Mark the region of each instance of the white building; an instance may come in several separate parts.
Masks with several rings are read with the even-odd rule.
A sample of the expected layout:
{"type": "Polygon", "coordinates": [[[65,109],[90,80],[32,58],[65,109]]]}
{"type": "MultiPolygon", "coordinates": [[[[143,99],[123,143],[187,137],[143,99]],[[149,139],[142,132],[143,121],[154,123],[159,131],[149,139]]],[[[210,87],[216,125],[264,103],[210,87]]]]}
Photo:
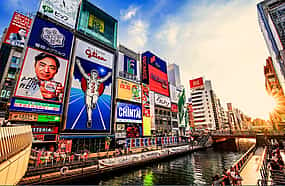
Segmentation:
{"type": "Polygon", "coordinates": [[[216,126],[214,114],[214,103],[211,101],[213,100],[211,94],[214,95],[210,92],[214,91],[212,89],[211,81],[207,80],[204,81],[202,78],[197,78],[199,79],[190,80],[190,84],[192,101],[194,123],[196,130],[202,129],[215,130],[216,130],[216,126]],[[191,82],[192,80],[192,84],[191,86],[191,82]],[[194,82],[197,81],[196,83],[194,82]]]}

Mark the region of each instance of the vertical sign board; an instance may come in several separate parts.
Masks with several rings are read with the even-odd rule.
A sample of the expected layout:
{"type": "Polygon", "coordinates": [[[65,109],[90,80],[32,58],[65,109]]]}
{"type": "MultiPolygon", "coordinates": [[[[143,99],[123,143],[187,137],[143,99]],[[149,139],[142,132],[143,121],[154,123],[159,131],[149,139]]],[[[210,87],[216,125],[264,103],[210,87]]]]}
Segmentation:
{"type": "Polygon", "coordinates": [[[72,46],[73,34],[69,31],[48,21],[42,19],[36,16],[31,33],[34,37],[30,37],[22,66],[14,94],[14,98],[12,100],[10,109],[13,110],[33,112],[38,112],[56,114],[61,114],[62,108],[62,104],[65,91],[67,73],[69,66],[69,60],[72,46]],[[42,107],[40,105],[44,106],[49,104],[43,102],[53,102],[49,105],[60,106],[59,110],[50,110],[53,112],[49,112],[48,108],[42,107]],[[23,98],[33,100],[34,106],[29,105],[28,101],[25,101],[17,98],[23,98]],[[27,102],[26,105],[22,102],[27,102]]]}
{"type": "Polygon", "coordinates": [[[155,130],[155,98],[154,93],[153,91],[149,91],[150,108],[151,126],[151,129],[154,130],[155,130]]]}
{"type": "Polygon", "coordinates": [[[82,0],[42,0],[40,5],[39,12],[47,16],[52,18],[58,22],[59,22],[63,24],[72,28],[75,28],[76,18],[77,20],[77,14],[79,7],[80,1],[82,0]]]}
{"type": "Polygon", "coordinates": [[[143,136],[150,136],[151,134],[151,125],[150,112],[150,108],[149,93],[149,89],[148,85],[144,84],[142,84],[142,108],[143,124],[143,136]]]}
{"type": "Polygon", "coordinates": [[[26,39],[31,25],[32,19],[17,12],[14,12],[11,22],[7,31],[6,35],[3,42],[9,44],[13,46],[24,47],[25,41],[26,39]]]}
{"type": "Polygon", "coordinates": [[[85,34],[90,36],[99,41],[115,49],[117,48],[117,20],[116,20],[112,17],[92,4],[86,0],[83,0],[81,4],[80,13],[78,20],[77,30],[85,34]]]}
{"type": "Polygon", "coordinates": [[[112,97],[112,72],[114,57],[115,55],[105,50],[81,40],[76,39],[75,54],[73,74],[71,87],[67,109],[67,118],[65,126],[65,132],[83,132],[106,133],[110,133],[111,129],[110,125],[111,121],[112,97]]]}
{"type": "Polygon", "coordinates": [[[117,77],[123,78],[132,81],[139,82],[140,80],[140,71],[138,61],[135,59],[123,54],[124,53],[119,52],[118,61],[117,67],[116,76],[117,77]]]}

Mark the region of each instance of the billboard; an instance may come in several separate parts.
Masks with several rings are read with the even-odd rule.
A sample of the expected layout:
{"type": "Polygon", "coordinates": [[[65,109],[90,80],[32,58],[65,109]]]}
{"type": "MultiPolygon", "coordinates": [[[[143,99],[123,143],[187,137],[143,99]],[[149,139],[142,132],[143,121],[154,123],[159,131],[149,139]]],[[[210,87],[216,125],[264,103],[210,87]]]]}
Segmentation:
{"type": "Polygon", "coordinates": [[[179,113],[178,112],[178,105],[176,104],[171,104],[171,112],[179,113]]]}
{"type": "Polygon", "coordinates": [[[72,32],[71,32],[66,29],[55,24],[38,17],[36,17],[34,21],[33,26],[31,32],[31,36],[33,36],[29,38],[28,45],[30,47],[39,49],[53,54],[63,58],[65,59],[69,59],[71,51],[72,46],[73,36],[72,32]]]}
{"type": "Polygon", "coordinates": [[[120,122],[137,123],[141,123],[142,121],[142,112],[141,105],[136,105],[127,103],[117,102],[117,103],[116,122],[120,122]]]}
{"type": "Polygon", "coordinates": [[[167,74],[167,66],[166,62],[158,57],[152,53],[148,51],[146,53],[145,51],[142,55],[143,57],[146,56],[146,61],[147,59],[148,64],[161,71],[167,74]]]}
{"type": "Polygon", "coordinates": [[[12,19],[6,34],[4,41],[4,43],[10,44],[13,46],[24,47],[25,41],[26,39],[31,25],[32,19],[17,12],[14,12],[12,19]]]}
{"type": "Polygon", "coordinates": [[[117,20],[116,20],[112,17],[86,0],[83,0],[81,4],[80,13],[78,20],[77,30],[87,35],[92,37],[97,40],[111,47],[116,49],[117,47],[117,20]]]}
{"type": "Polygon", "coordinates": [[[143,124],[143,136],[150,136],[151,134],[151,125],[150,110],[150,106],[149,89],[148,85],[144,84],[142,84],[142,108],[143,124]]]}
{"type": "Polygon", "coordinates": [[[51,103],[45,103],[38,101],[33,101],[20,99],[16,98],[12,98],[11,101],[10,110],[14,111],[33,112],[45,113],[56,114],[61,114],[62,110],[62,105],[51,103]]]}
{"type": "Polygon", "coordinates": [[[41,0],[40,9],[39,7],[39,12],[63,24],[72,28],[74,29],[77,18],[77,14],[79,6],[81,0],[41,0]]]}
{"type": "Polygon", "coordinates": [[[162,95],[155,93],[155,104],[161,106],[169,108],[171,108],[171,105],[170,98],[163,95],[162,95]]]}
{"type": "Polygon", "coordinates": [[[117,65],[117,69],[116,76],[119,77],[132,81],[139,82],[140,80],[140,71],[138,61],[135,59],[123,54],[124,53],[119,52],[118,60],[117,65]]]}
{"type": "Polygon", "coordinates": [[[227,107],[228,111],[233,111],[232,103],[227,103],[227,107]]]}
{"type": "Polygon", "coordinates": [[[120,79],[118,79],[117,82],[117,98],[130,101],[141,103],[141,86],[135,83],[132,83],[128,81],[120,79]]]}
{"type": "Polygon", "coordinates": [[[155,130],[155,98],[154,94],[156,94],[152,91],[149,91],[149,95],[150,107],[150,111],[151,125],[151,129],[154,130],[155,130]]]}
{"type": "Polygon", "coordinates": [[[40,122],[60,122],[60,116],[54,115],[47,115],[34,113],[16,112],[10,112],[9,115],[9,121],[23,121],[40,122]]]}
{"type": "Polygon", "coordinates": [[[27,47],[25,56],[18,81],[16,87],[14,96],[44,101],[62,103],[65,87],[65,81],[67,73],[68,67],[68,60],[61,58],[43,51],[27,47]]]}
{"type": "Polygon", "coordinates": [[[190,80],[190,88],[192,89],[196,88],[200,88],[204,86],[203,79],[201,76],[200,78],[198,78],[190,80]]]}
{"type": "Polygon", "coordinates": [[[75,61],[71,83],[71,87],[67,110],[67,118],[65,126],[65,132],[88,132],[109,133],[111,129],[110,125],[111,121],[112,96],[112,71],[114,59],[114,54],[113,54],[98,47],[81,40],[77,39],[75,49],[75,61]]]}
{"type": "Polygon", "coordinates": [[[150,73],[149,82],[150,90],[161,94],[167,96],[169,96],[169,90],[167,74],[157,69],[150,65],[149,66],[149,75],[150,73]]]}
{"type": "Polygon", "coordinates": [[[149,78],[148,63],[148,58],[146,54],[142,54],[142,83],[147,84],[149,84],[149,78]]]}
{"type": "Polygon", "coordinates": [[[170,96],[171,101],[172,103],[176,103],[177,104],[178,103],[179,93],[180,93],[174,85],[169,84],[170,96]]]}
{"type": "Polygon", "coordinates": [[[58,132],[58,127],[52,126],[32,126],[32,133],[35,134],[57,134],[58,132]]]}

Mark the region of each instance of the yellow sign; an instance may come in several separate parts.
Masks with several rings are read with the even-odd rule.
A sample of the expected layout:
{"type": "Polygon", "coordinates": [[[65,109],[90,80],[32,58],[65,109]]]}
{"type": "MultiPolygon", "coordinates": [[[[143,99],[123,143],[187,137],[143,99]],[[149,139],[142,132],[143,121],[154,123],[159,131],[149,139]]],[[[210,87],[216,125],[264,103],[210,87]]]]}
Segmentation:
{"type": "Polygon", "coordinates": [[[151,118],[149,117],[145,117],[144,115],[143,120],[143,136],[151,136],[151,118]]]}
{"type": "Polygon", "coordinates": [[[16,121],[37,121],[38,119],[38,114],[30,113],[22,113],[14,112],[10,112],[9,116],[9,120],[16,121]]]}
{"type": "Polygon", "coordinates": [[[120,99],[127,100],[135,102],[141,102],[141,86],[135,83],[130,82],[125,80],[119,79],[118,78],[118,82],[117,97],[120,99]]]}
{"type": "Polygon", "coordinates": [[[92,29],[96,31],[98,31],[102,33],[104,33],[104,21],[103,21],[100,19],[99,19],[92,14],[90,14],[89,17],[88,24],[88,28],[92,29]]]}

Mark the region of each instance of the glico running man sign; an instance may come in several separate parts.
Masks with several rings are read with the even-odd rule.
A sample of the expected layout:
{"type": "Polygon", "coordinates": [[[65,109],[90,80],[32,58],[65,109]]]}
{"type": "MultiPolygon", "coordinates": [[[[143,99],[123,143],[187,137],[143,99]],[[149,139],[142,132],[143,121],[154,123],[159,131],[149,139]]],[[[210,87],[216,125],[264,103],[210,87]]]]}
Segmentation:
{"type": "Polygon", "coordinates": [[[110,133],[111,113],[112,75],[112,71],[114,58],[114,54],[111,53],[98,47],[77,39],[76,41],[74,67],[72,81],[68,104],[67,119],[65,128],[66,132],[80,132],[110,133]]]}

